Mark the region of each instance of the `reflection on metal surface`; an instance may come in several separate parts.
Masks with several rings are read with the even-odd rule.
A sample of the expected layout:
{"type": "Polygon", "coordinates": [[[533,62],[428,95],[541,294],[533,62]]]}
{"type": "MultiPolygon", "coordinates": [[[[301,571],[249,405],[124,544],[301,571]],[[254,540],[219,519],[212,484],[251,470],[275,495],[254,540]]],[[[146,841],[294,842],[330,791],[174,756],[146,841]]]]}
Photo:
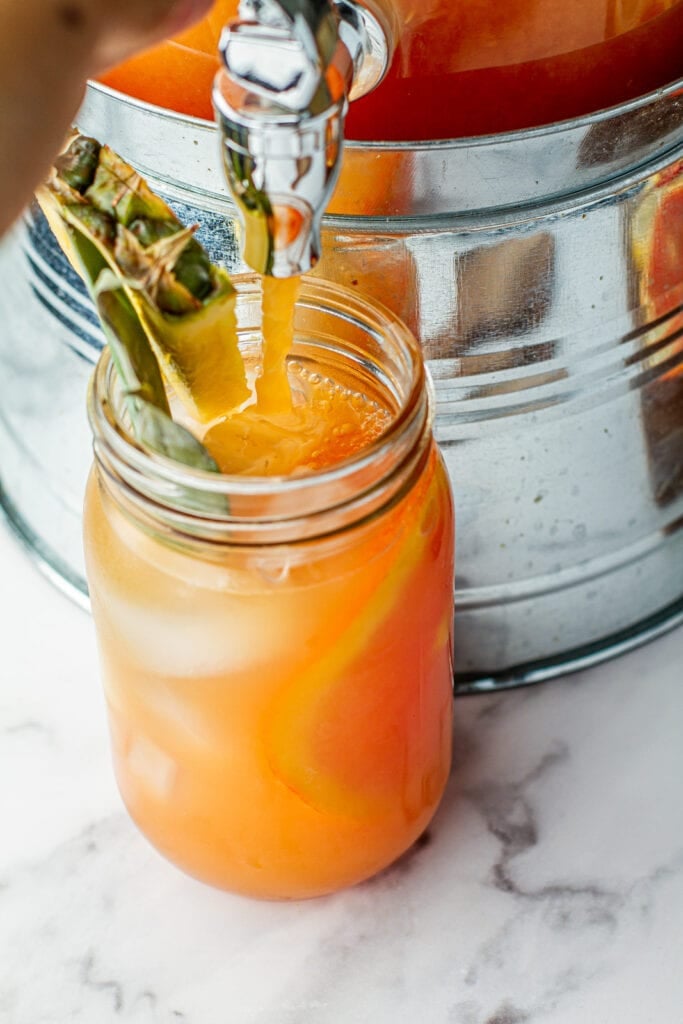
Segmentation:
{"type": "Polygon", "coordinates": [[[668,506],[683,494],[683,160],[678,160],[651,178],[639,199],[629,224],[629,236],[633,267],[633,296],[642,322],[650,327],[641,338],[642,350],[638,355],[649,372],[649,378],[642,390],[643,423],[648,452],[651,483],[655,500],[659,506],[668,506]]]}
{"type": "Polygon", "coordinates": [[[651,478],[655,499],[659,505],[667,506],[683,493],[683,371],[679,369],[677,373],[662,378],[655,389],[646,388],[643,398],[643,409],[649,445],[651,478]]]}
{"type": "Polygon", "coordinates": [[[62,558],[60,552],[46,544],[43,538],[35,533],[21,515],[2,485],[2,479],[0,474],[0,522],[5,522],[18,540],[38,570],[53,584],[84,610],[89,609],[89,601],[83,578],[80,572],[75,572],[72,564],[62,558]]]}
{"type": "Polygon", "coordinates": [[[586,133],[578,150],[578,165],[585,168],[608,166],[625,159],[632,161],[640,154],[642,159],[647,159],[651,154],[653,142],[668,143],[679,135],[683,116],[683,88],[677,87],[669,95],[666,103],[654,107],[647,105],[596,123],[586,133]]]}
{"type": "Polygon", "coordinates": [[[409,240],[405,235],[398,234],[333,233],[325,230],[322,261],[317,270],[320,276],[351,288],[360,288],[397,313],[416,333],[419,329],[420,312],[416,297],[418,293],[417,268],[408,244],[409,240]]]}
{"type": "MultiPolygon", "coordinates": [[[[512,238],[470,251],[457,263],[457,308],[460,338],[465,349],[477,347],[491,338],[527,337],[541,327],[551,307],[555,284],[555,242],[551,233],[541,232],[526,237],[512,238]]],[[[552,357],[552,343],[548,352],[547,347],[543,354],[535,353],[531,361],[552,357]]],[[[509,365],[512,350],[506,349],[504,365],[509,365]]],[[[525,353],[524,363],[529,361],[525,353]]]]}
{"type": "Polygon", "coordinates": [[[562,656],[514,666],[492,675],[478,673],[457,675],[455,682],[455,696],[475,695],[527,686],[591,668],[612,658],[619,657],[658,638],[677,627],[683,625],[683,600],[679,600],[656,614],[640,622],[633,628],[602,638],[600,642],[573,650],[562,652],[562,656]]]}

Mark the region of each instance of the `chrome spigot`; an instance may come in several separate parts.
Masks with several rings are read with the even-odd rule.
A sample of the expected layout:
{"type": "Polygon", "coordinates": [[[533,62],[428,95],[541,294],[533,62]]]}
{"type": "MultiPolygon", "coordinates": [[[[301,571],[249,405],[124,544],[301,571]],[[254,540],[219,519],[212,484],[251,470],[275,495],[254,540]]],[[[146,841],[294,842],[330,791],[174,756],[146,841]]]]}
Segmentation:
{"type": "Polygon", "coordinates": [[[289,277],[310,271],[320,256],[320,223],[339,173],[348,101],[373,89],[383,77],[389,61],[388,35],[375,14],[351,0],[240,0],[239,19],[225,26],[219,46],[223,65],[215,80],[213,99],[222,141],[222,153],[228,187],[237,205],[243,229],[242,249],[244,261],[257,272],[276,277],[289,277]]]}

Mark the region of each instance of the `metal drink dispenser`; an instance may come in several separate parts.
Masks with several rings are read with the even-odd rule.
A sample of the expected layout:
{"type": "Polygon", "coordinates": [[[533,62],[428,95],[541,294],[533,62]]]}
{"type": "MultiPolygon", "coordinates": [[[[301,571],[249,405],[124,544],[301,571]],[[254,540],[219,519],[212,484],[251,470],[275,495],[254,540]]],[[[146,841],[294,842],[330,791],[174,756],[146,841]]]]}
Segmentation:
{"type": "MultiPolygon", "coordinates": [[[[397,0],[365,8],[252,1],[222,43],[230,79],[216,98],[224,143],[207,113],[164,109],[142,62],[136,85],[123,68],[88,89],[78,126],[116,148],[187,221],[200,223],[199,239],[231,272],[245,268],[240,243],[256,269],[282,276],[315,266],[312,272],[365,292],[399,313],[420,339],[436,390],[436,429],[456,492],[456,684],[465,690],[540,680],[626,649],[683,620],[683,60],[683,3],[670,0],[574,0],[558,10],[555,0],[470,4],[397,0]],[[272,112],[275,103],[282,123],[312,128],[286,153],[250,121],[256,108],[272,112]],[[255,24],[258,47],[289,46],[288,75],[280,58],[262,72],[249,55],[255,24]],[[274,151],[298,169],[293,192],[271,177],[274,151]],[[352,103],[342,132],[348,97],[364,63],[374,90],[352,103]],[[299,37],[291,33],[291,11],[311,13],[303,64],[299,37]],[[235,173],[232,197],[225,183],[224,160],[235,173]]],[[[0,251],[7,288],[0,298],[0,497],[10,521],[45,567],[76,594],[83,594],[79,509],[90,454],[84,391],[102,342],[87,296],[34,209],[0,251]]],[[[218,66],[210,56],[207,83],[218,66]]]]}

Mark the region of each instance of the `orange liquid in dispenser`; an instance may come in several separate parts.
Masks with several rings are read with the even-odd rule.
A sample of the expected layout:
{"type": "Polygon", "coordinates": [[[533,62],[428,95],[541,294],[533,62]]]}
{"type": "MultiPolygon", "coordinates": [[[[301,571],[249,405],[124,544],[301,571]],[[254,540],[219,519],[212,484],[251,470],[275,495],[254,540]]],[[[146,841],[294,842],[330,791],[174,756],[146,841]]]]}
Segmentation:
{"type": "MultiPolygon", "coordinates": [[[[363,140],[411,140],[458,137],[519,129],[582,115],[642,95],[683,75],[683,0],[513,0],[378,0],[396,23],[396,50],[389,73],[378,89],[350,106],[346,137],[363,140]]],[[[213,118],[210,100],[212,78],[217,67],[215,51],[222,24],[235,16],[238,0],[219,0],[204,23],[182,36],[109,72],[102,80],[113,87],[152,103],[204,118],[213,118]]]]}
{"type": "MultiPolygon", "coordinates": [[[[391,506],[345,530],[289,545],[286,558],[278,547],[219,546],[201,558],[178,543],[171,545],[134,525],[93,473],[89,482],[85,516],[86,556],[93,614],[96,621],[118,784],[131,816],[158,849],[187,872],[222,888],[266,898],[308,898],[357,882],[388,864],[423,832],[442,795],[450,765],[452,685],[451,665],[453,525],[450,491],[443,464],[432,441],[417,482],[391,506]]],[[[328,366],[283,360],[297,283],[265,282],[265,305],[283,313],[270,324],[269,355],[252,371],[246,358],[252,405],[210,425],[202,438],[223,469],[232,473],[295,474],[332,465],[369,446],[397,412],[369,390],[355,391],[328,366]],[[265,392],[263,366],[270,360],[271,374],[265,392]]]]}

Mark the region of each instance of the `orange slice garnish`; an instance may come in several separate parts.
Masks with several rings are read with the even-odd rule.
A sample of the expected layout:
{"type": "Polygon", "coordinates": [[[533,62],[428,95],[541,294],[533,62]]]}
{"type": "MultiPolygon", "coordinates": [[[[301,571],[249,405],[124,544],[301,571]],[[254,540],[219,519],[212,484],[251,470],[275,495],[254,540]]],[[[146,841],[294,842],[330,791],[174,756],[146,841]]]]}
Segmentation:
{"type": "Polygon", "coordinates": [[[352,620],[307,672],[285,686],[270,708],[265,728],[266,758],[275,776],[306,803],[324,813],[361,819],[393,812],[398,805],[409,819],[438,799],[449,764],[451,680],[450,630],[452,582],[447,552],[453,540],[448,501],[439,463],[428,475],[436,486],[423,508],[424,490],[407,501],[393,525],[399,535],[390,566],[365,603],[359,605],[352,620]]]}

